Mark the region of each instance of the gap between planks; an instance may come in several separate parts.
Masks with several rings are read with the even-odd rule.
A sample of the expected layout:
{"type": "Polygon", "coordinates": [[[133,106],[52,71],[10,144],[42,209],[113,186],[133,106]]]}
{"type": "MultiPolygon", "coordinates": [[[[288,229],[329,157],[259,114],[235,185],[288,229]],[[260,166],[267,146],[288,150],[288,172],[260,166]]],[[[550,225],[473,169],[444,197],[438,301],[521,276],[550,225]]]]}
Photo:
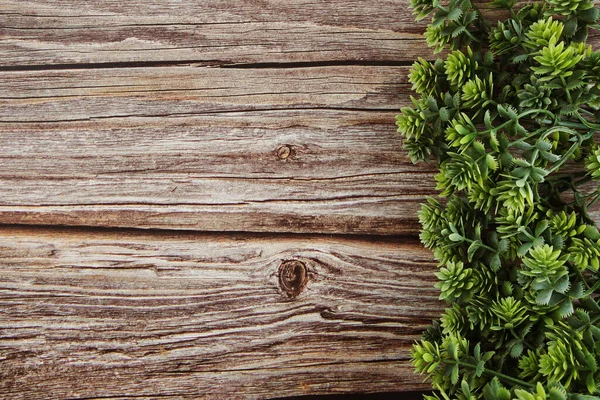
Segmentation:
{"type": "Polygon", "coordinates": [[[0,65],[0,72],[5,71],[32,71],[55,70],[99,69],[132,68],[174,67],[191,66],[197,68],[251,69],[288,69],[351,66],[361,66],[382,67],[386,66],[395,67],[407,67],[413,65],[412,61],[368,60],[343,60],[304,62],[267,62],[245,63],[224,63],[217,60],[191,60],[165,61],[123,62],[89,63],[83,64],[50,64],[3,66],[0,65]]]}

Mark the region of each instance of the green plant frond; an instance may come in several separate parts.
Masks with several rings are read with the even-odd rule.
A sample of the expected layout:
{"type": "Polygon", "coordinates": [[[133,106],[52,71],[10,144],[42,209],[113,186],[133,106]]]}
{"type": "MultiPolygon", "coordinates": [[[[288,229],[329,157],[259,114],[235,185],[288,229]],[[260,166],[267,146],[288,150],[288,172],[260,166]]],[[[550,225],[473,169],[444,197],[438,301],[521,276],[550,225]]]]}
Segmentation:
{"type": "Polygon", "coordinates": [[[491,74],[489,74],[487,79],[483,80],[476,76],[468,80],[462,87],[462,94],[461,98],[463,102],[464,107],[472,109],[479,109],[487,107],[491,103],[493,102],[493,78],[491,74]]]}
{"type": "Polygon", "coordinates": [[[410,7],[415,15],[417,21],[421,20],[426,17],[435,9],[433,0],[410,0],[410,7]]]}
{"type": "Polygon", "coordinates": [[[412,85],[412,89],[421,95],[427,96],[434,91],[438,83],[438,77],[439,73],[433,65],[429,61],[419,58],[413,65],[409,75],[409,81],[412,85]]]}
{"type": "Polygon", "coordinates": [[[413,140],[418,140],[425,130],[425,117],[423,113],[419,111],[409,107],[402,108],[402,113],[396,117],[396,123],[398,128],[398,132],[403,134],[408,140],[415,139],[413,140]]]}
{"type": "Polygon", "coordinates": [[[436,180],[438,183],[437,188],[444,191],[443,193],[449,194],[456,191],[467,190],[471,190],[473,182],[481,182],[481,171],[478,165],[472,157],[466,154],[447,153],[451,157],[440,165],[440,174],[436,175],[436,180]]]}
{"type": "Polygon", "coordinates": [[[474,285],[473,272],[472,268],[465,268],[463,262],[454,262],[450,261],[435,274],[439,280],[435,287],[441,290],[440,298],[441,300],[456,301],[469,294],[474,285]]]}
{"type": "Polygon", "coordinates": [[[502,204],[503,207],[518,213],[523,214],[526,208],[534,206],[534,195],[533,190],[529,182],[525,181],[522,186],[518,186],[516,182],[518,180],[510,176],[510,178],[499,181],[496,187],[491,190],[492,195],[496,197],[496,201],[502,204]]]}
{"type": "Polygon", "coordinates": [[[539,362],[540,372],[551,384],[560,383],[568,390],[573,381],[579,377],[581,365],[577,360],[575,356],[569,339],[556,338],[548,343],[548,347],[540,356],[539,362]]]}
{"type": "Polygon", "coordinates": [[[551,43],[540,50],[540,55],[534,57],[534,60],[540,64],[531,68],[536,75],[541,75],[541,81],[547,81],[556,78],[566,78],[573,74],[572,68],[584,58],[584,51],[577,45],[565,46],[565,42],[562,41],[556,44],[551,43]]]}
{"type": "Polygon", "coordinates": [[[537,50],[550,45],[551,44],[556,44],[559,40],[563,32],[564,24],[558,20],[554,20],[552,16],[548,17],[548,18],[537,21],[530,26],[525,35],[526,39],[524,42],[524,46],[529,50],[537,50]]]}
{"type": "Polygon", "coordinates": [[[548,8],[547,14],[556,14],[564,16],[569,16],[573,15],[576,16],[581,13],[591,9],[594,7],[593,1],[587,0],[547,0],[548,8]]]}
{"type": "Polygon", "coordinates": [[[560,235],[565,241],[577,235],[582,233],[586,226],[580,224],[574,211],[569,214],[562,210],[557,213],[550,211],[546,214],[550,219],[550,224],[552,232],[556,235],[560,235]]]}
{"type": "Polygon", "coordinates": [[[462,308],[455,304],[452,308],[448,308],[440,318],[443,335],[447,335],[451,334],[458,335],[462,335],[468,330],[469,326],[469,322],[465,312],[462,308]]]}
{"type": "Polygon", "coordinates": [[[513,329],[527,320],[527,309],[523,306],[519,300],[516,300],[512,297],[507,297],[500,300],[493,302],[491,309],[491,313],[495,316],[494,323],[491,327],[492,330],[508,330],[513,329]]]}
{"type": "Polygon", "coordinates": [[[477,129],[468,116],[463,113],[459,117],[452,120],[445,133],[446,140],[451,147],[460,147],[464,148],[469,146],[477,139],[478,135],[477,129]]]}
{"type": "MultiPolygon", "coordinates": [[[[491,193],[493,188],[492,186],[493,182],[487,180],[480,183],[474,183],[471,188],[468,194],[469,203],[473,204],[474,208],[487,213],[491,210],[494,202],[494,198],[491,193]]],[[[496,162],[492,155],[492,162],[496,162]]]]}
{"type": "Polygon", "coordinates": [[[515,20],[510,20],[506,21],[498,21],[496,27],[490,31],[489,37],[490,47],[495,56],[501,56],[507,54],[509,54],[519,48],[523,37],[521,24],[515,20]]]}
{"type": "Polygon", "coordinates": [[[582,272],[589,268],[594,271],[599,271],[600,247],[600,243],[592,241],[587,238],[580,239],[580,238],[575,237],[571,239],[571,244],[568,249],[570,253],[569,260],[582,272]]]}
{"type": "Polygon", "coordinates": [[[451,86],[457,88],[463,85],[463,84],[474,76],[479,67],[479,63],[474,59],[472,50],[468,46],[465,53],[457,50],[449,54],[444,64],[446,73],[447,79],[451,86]]]}
{"type": "Polygon", "coordinates": [[[600,147],[596,146],[590,154],[585,161],[585,167],[591,177],[595,180],[600,180],[600,147]]]}
{"type": "Polygon", "coordinates": [[[519,271],[522,276],[532,278],[537,282],[543,282],[547,280],[555,281],[569,274],[565,264],[568,259],[566,255],[562,254],[560,250],[556,250],[551,246],[545,244],[538,247],[534,247],[529,250],[529,254],[523,258],[523,268],[519,271]]]}
{"type": "Polygon", "coordinates": [[[451,43],[451,36],[445,35],[443,33],[443,29],[441,26],[435,27],[430,25],[426,30],[425,35],[426,41],[429,46],[434,48],[434,53],[438,53],[442,51],[445,47],[451,43]]]}
{"type": "MultiPolygon", "coordinates": [[[[538,78],[532,75],[530,78],[530,83],[526,83],[518,90],[517,95],[519,99],[519,108],[521,111],[533,109],[538,109],[543,110],[556,108],[558,103],[556,99],[552,94],[552,90],[547,88],[538,78]]],[[[534,115],[533,116],[541,115],[541,112],[534,115]]]]}

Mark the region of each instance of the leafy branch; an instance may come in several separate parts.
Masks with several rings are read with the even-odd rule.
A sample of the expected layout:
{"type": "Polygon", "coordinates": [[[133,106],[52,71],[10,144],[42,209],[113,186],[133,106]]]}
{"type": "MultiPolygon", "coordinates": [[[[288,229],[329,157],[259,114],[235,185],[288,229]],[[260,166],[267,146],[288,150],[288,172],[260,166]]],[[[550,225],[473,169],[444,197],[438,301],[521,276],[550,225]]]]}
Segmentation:
{"type": "Polygon", "coordinates": [[[589,29],[599,29],[600,9],[590,0],[554,0],[519,3],[513,0],[494,0],[491,6],[507,10],[508,19],[492,21],[470,0],[410,0],[416,19],[432,18],[424,36],[435,53],[448,49],[446,58],[433,61],[417,59],[408,77],[418,97],[412,98],[413,107],[404,107],[396,120],[401,135],[412,162],[435,162],[440,169],[436,177],[440,198],[429,198],[419,212],[422,242],[440,263],[437,287],[450,306],[413,348],[412,355],[416,370],[428,376],[437,392],[431,399],[540,400],[583,400],[600,398],[600,234],[587,212],[600,198],[600,148],[594,139],[600,128],[600,54],[585,44],[589,29]]]}

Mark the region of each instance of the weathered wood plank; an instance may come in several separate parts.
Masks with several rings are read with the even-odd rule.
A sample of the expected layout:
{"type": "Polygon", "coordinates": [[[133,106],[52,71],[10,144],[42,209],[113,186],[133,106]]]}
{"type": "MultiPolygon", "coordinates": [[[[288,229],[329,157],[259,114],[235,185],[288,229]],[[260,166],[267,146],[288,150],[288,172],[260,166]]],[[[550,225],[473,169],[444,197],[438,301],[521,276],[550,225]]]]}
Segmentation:
{"type": "Polygon", "coordinates": [[[318,109],[396,111],[400,105],[409,103],[410,86],[407,76],[409,67],[353,66],[339,66],[279,69],[275,68],[243,69],[231,68],[172,67],[150,68],[118,68],[85,70],[7,71],[0,72],[0,84],[3,89],[0,99],[0,122],[49,122],[121,117],[137,117],[181,116],[214,113],[292,109],[318,109]]]}
{"type": "Polygon", "coordinates": [[[0,398],[23,399],[87,398],[120,396],[202,398],[264,398],[298,394],[408,390],[427,388],[410,368],[408,349],[431,319],[441,314],[442,306],[433,287],[435,264],[418,242],[404,239],[354,239],[332,236],[211,235],[192,233],[142,233],[134,231],[99,231],[68,229],[33,229],[1,227],[0,240],[0,398]],[[283,289],[297,284],[302,273],[308,280],[296,298],[283,289]],[[291,267],[296,275],[279,274],[283,264],[291,267]]]}
{"type": "Polygon", "coordinates": [[[0,97],[0,165],[0,223],[79,225],[188,229],[218,231],[271,231],[343,233],[416,234],[418,202],[434,189],[432,170],[412,165],[401,148],[401,137],[395,133],[394,116],[398,107],[408,101],[407,67],[355,67],[288,68],[284,69],[152,68],[11,72],[0,73],[0,86],[6,89],[0,97]]]}
{"type": "Polygon", "coordinates": [[[385,61],[413,60],[417,57],[430,55],[422,36],[425,25],[415,23],[409,9],[407,0],[375,0],[367,2],[354,0],[315,1],[307,0],[244,0],[232,2],[219,0],[199,1],[191,0],[169,1],[149,0],[91,2],[84,0],[0,0],[0,66],[14,66],[127,62],[202,61],[214,64],[280,62],[360,61],[365,60],[385,61]]]}
{"type": "MultiPolygon", "coordinates": [[[[50,68],[62,65],[109,64],[120,63],[203,63],[211,65],[272,63],[366,62],[383,63],[413,62],[417,57],[433,58],[431,49],[427,48],[423,34],[427,21],[415,22],[407,0],[374,0],[367,2],[355,0],[334,0],[319,2],[308,0],[243,0],[232,2],[217,0],[202,1],[186,0],[173,1],[147,0],[89,2],[85,0],[0,0],[0,67],[17,68],[31,66],[50,68]]],[[[481,1],[480,8],[493,19],[496,12],[489,10],[489,2],[481,1]]],[[[599,37],[592,31],[593,41],[599,37]]]]}

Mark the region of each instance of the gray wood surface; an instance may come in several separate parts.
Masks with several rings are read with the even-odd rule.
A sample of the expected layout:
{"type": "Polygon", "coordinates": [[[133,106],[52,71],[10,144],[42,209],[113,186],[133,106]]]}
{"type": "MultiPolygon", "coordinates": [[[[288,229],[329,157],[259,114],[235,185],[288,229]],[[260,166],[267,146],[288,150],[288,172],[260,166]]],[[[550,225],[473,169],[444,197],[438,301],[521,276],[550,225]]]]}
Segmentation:
{"type": "Polygon", "coordinates": [[[112,231],[67,228],[57,229],[0,227],[0,399],[190,398],[265,398],[289,395],[359,391],[411,390],[428,388],[408,365],[409,349],[427,323],[441,313],[442,306],[433,287],[435,265],[419,243],[411,239],[353,238],[334,236],[171,233],[141,233],[132,230],[112,231]],[[307,279],[300,293],[288,293],[285,289],[301,274],[307,279]],[[292,261],[294,275],[284,269],[292,261]]]}

